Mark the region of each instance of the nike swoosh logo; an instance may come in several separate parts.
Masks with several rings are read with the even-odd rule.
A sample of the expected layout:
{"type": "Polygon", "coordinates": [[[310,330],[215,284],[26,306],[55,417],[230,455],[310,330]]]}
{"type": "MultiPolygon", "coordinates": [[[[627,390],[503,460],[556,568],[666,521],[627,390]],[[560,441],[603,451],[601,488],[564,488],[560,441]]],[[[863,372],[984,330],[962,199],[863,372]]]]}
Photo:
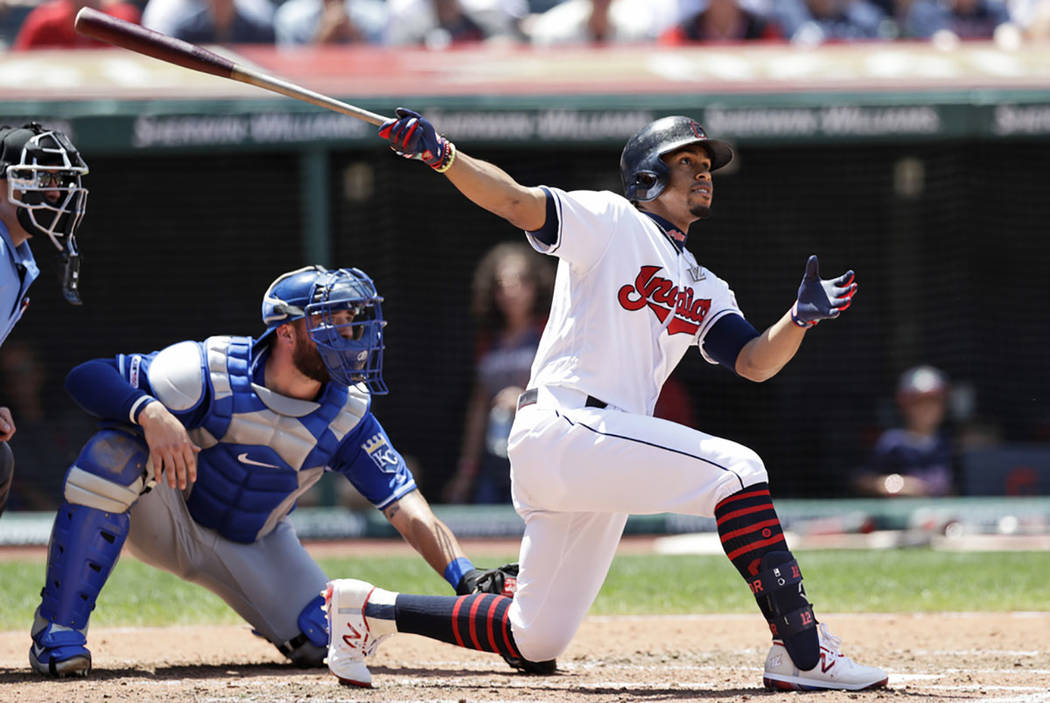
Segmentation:
{"type": "Polygon", "coordinates": [[[247,452],[245,452],[237,456],[238,461],[245,464],[255,466],[275,469],[279,469],[282,467],[275,465],[250,459],[247,452]]]}

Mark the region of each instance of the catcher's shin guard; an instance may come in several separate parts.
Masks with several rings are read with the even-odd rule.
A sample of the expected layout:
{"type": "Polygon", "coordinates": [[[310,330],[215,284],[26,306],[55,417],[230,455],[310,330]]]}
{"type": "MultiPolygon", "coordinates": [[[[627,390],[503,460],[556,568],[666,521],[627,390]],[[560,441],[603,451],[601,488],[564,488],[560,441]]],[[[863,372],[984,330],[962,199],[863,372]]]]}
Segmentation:
{"type": "Polygon", "coordinates": [[[112,514],[97,509],[65,502],[58,510],[50,541],[45,583],[32,631],[33,644],[30,653],[30,664],[40,673],[53,676],[86,675],[90,669],[90,654],[85,646],[89,618],[101,590],[118,558],[130,526],[128,514],[112,514]]]}
{"type": "Polygon", "coordinates": [[[329,640],[329,626],[327,620],[325,598],[323,594],[311,600],[298,615],[297,623],[300,629],[300,633],[286,642],[276,644],[277,649],[299,667],[310,668],[323,666],[329,640]]]}

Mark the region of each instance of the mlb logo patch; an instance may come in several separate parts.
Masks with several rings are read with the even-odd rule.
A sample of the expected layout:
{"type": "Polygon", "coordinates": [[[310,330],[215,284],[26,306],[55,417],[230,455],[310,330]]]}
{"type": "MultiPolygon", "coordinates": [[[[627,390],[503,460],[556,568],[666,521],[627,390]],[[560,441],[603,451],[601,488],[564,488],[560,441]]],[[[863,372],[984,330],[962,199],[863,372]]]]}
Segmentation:
{"type": "Polygon", "coordinates": [[[385,436],[381,433],[376,433],[363,444],[362,448],[368,455],[381,471],[391,473],[395,472],[402,462],[400,455],[390,446],[385,436]]]}

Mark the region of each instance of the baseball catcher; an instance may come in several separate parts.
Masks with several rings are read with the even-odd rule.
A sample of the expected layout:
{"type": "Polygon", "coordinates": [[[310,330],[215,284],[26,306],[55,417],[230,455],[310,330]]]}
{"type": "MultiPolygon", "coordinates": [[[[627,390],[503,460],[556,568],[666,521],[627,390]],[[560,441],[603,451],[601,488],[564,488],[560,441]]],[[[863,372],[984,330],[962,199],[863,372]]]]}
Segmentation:
{"type": "Polygon", "coordinates": [[[30,665],[43,676],[88,675],[92,663],[86,635],[91,611],[124,545],[143,562],[201,585],[218,595],[289,659],[300,666],[321,666],[329,637],[321,594],[328,578],[300,544],[288,515],[301,495],[330,470],[345,476],[453,588],[468,589],[484,581],[468,558],[447,526],[435,517],[405,462],[371,410],[372,396],[388,392],[383,377],[384,319],[380,297],[371,278],[358,269],[309,266],[280,275],[262,295],[263,332],[260,337],[224,336],[175,343],[158,352],[125,354],[86,362],[70,372],[65,385],[77,403],[101,420],[101,429],[89,439],[65,477],[64,494],[51,535],[44,587],[31,632],[30,665]]]}

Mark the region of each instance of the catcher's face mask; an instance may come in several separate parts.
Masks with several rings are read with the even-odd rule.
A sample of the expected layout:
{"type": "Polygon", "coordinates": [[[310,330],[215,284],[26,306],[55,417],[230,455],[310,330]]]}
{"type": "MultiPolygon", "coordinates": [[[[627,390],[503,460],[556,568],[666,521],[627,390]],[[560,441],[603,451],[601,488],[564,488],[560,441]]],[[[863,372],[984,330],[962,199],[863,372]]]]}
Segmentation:
{"type": "Polygon", "coordinates": [[[311,296],[312,302],[304,309],[308,332],[333,380],[348,385],[363,383],[374,394],[384,394],[389,391],[382,377],[382,361],[384,346],[383,330],[386,324],[382,316],[381,299],[369,277],[360,270],[352,268],[324,272],[317,277],[311,296]]]}
{"type": "Polygon", "coordinates": [[[58,250],[65,264],[63,292],[69,302],[79,305],[79,253],[75,235],[86,211],[87,191],[82,185],[82,177],[88,173],[88,168],[69,140],[60,132],[44,130],[39,124],[32,123],[21,128],[5,131],[1,140],[0,172],[7,183],[7,199],[16,207],[19,224],[32,236],[46,235],[58,250]]]}
{"type": "Polygon", "coordinates": [[[331,270],[315,265],[282,274],[272,283],[264,295],[262,306],[262,320],[268,327],[258,341],[263,342],[280,326],[299,319],[305,319],[308,335],[315,345],[332,381],[349,386],[363,382],[372,394],[380,395],[389,392],[382,376],[385,321],[382,316],[381,299],[371,279],[361,270],[354,268],[331,270]]]}

